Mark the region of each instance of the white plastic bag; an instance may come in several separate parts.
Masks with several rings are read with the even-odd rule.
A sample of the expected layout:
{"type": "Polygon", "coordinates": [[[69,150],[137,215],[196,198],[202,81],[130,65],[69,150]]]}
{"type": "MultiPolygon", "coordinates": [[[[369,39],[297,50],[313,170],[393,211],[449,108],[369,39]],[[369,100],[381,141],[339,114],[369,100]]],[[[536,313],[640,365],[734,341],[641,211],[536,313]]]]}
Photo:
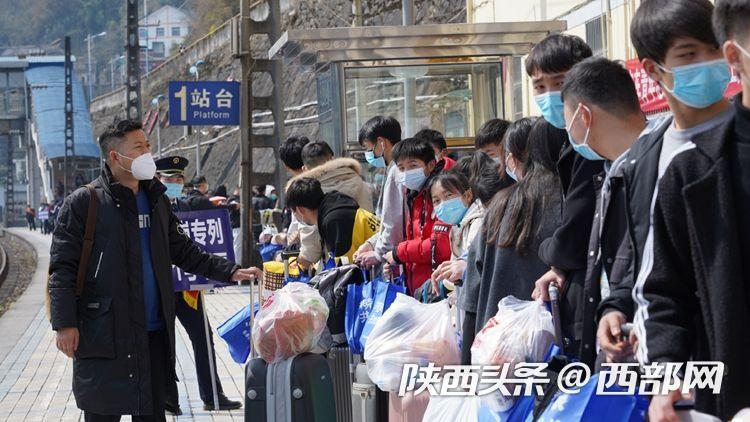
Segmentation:
{"type": "MultiPolygon", "coordinates": [[[[542,362],[554,340],[554,327],[551,314],[542,302],[536,301],[524,301],[508,295],[499,302],[497,314],[487,322],[483,328],[476,336],[471,348],[472,364],[479,365],[509,365],[509,373],[512,374],[516,364],[524,362],[531,363],[542,362]]],[[[494,411],[505,411],[513,405],[513,397],[503,397],[499,392],[495,392],[482,397],[483,404],[494,411]]]]}
{"type": "Polygon", "coordinates": [[[424,422],[476,422],[478,419],[479,408],[481,407],[481,402],[479,396],[435,396],[431,398],[422,420],[424,422]]]}
{"type": "Polygon", "coordinates": [[[429,304],[423,304],[410,296],[399,294],[393,303],[383,314],[374,327],[368,338],[364,356],[371,380],[383,391],[398,392],[404,364],[415,364],[426,366],[430,361],[436,366],[459,364],[460,354],[451,319],[449,304],[445,301],[429,304]]]}
{"type": "Polygon", "coordinates": [[[326,326],[329,310],[324,300],[316,290],[304,283],[290,282],[267,299],[257,314],[252,329],[252,338],[255,347],[260,356],[269,363],[274,363],[301,353],[310,351],[317,345],[326,326]]]}

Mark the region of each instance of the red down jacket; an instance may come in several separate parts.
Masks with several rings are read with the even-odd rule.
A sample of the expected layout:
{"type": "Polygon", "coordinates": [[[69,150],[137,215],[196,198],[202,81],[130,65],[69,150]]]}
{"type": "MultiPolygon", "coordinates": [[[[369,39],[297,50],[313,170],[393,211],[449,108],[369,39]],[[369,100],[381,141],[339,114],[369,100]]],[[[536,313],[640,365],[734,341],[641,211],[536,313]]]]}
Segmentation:
{"type": "MultiPolygon", "coordinates": [[[[451,258],[450,239],[449,235],[451,226],[441,222],[434,217],[432,203],[427,196],[426,188],[417,193],[412,191],[407,191],[407,204],[410,211],[406,223],[406,240],[398,244],[393,257],[405,266],[408,291],[411,294],[425,282],[430,277],[434,267],[451,258]]],[[[428,181],[424,186],[430,186],[428,181]]]]}

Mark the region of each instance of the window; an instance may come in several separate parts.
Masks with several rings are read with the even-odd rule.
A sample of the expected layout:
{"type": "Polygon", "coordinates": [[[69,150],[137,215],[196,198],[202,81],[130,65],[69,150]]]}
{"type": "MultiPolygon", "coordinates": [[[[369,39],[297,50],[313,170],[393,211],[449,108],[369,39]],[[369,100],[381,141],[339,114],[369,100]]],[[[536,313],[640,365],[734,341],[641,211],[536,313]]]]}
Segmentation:
{"type": "Polygon", "coordinates": [[[147,29],[145,28],[140,28],[139,31],[139,38],[144,40],[146,39],[148,34],[147,33],[147,29]]]}
{"type": "Polygon", "coordinates": [[[603,35],[604,37],[607,31],[606,24],[606,20],[601,16],[598,17],[585,23],[586,37],[586,41],[591,48],[595,56],[605,56],[606,54],[603,35]]]}
{"type": "Polygon", "coordinates": [[[178,36],[178,38],[181,34],[181,29],[179,26],[175,26],[171,28],[171,35],[174,36],[178,36]]]}
{"type": "Polygon", "coordinates": [[[165,46],[164,42],[153,42],[152,45],[152,50],[151,48],[152,54],[150,55],[157,57],[164,57],[165,53],[165,46]]]}
{"type": "Polygon", "coordinates": [[[165,31],[164,27],[157,27],[156,30],[156,37],[164,37],[165,35],[165,31]]]}
{"type": "Polygon", "coordinates": [[[518,119],[524,116],[523,105],[523,92],[524,88],[523,81],[523,69],[521,56],[513,56],[511,64],[511,77],[512,85],[511,89],[512,95],[512,111],[513,119],[518,119]]]}

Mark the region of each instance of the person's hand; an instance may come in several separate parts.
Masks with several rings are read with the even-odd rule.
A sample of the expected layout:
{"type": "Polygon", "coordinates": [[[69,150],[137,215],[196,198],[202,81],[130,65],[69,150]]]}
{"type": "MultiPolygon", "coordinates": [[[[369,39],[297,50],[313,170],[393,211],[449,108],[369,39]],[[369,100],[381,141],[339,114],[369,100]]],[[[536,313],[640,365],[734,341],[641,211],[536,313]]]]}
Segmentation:
{"type": "Polygon", "coordinates": [[[467,265],[466,261],[460,259],[453,261],[445,261],[441,263],[431,275],[431,283],[433,292],[436,296],[439,292],[439,287],[438,283],[442,282],[443,280],[447,280],[453,283],[460,280],[467,265]]]}
{"type": "Polygon", "coordinates": [[[680,422],[680,419],[674,409],[674,402],[681,400],[683,398],[681,393],[679,390],[675,390],[666,395],[656,395],[652,397],[648,411],[648,420],[651,422],[680,422]]]}
{"type": "Polygon", "coordinates": [[[560,270],[553,267],[535,282],[535,288],[532,294],[532,298],[536,300],[549,301],[549,294],[548,290],[551,283],[557,283],[558,289],[562,290],[566,279],[565,274],[560,270]]]}
{"type": "Polygon", "coordinates": [[[393,252],[391,251],[390,251],[386,253],[384,257],[385,261],[390,265],[394,265],[396,264],[395,260],[393,256],[393,252]]]}
{"type": "Polygon", "coordinates": [[[231,278],[232,281],[237,282],[245,280],[249,280],[254,279],[261,280],[263,275],[263,271],[256,267],[251,267],[249,268],[240,268],[233,272],[231,278]]]}
{"type": "Polygon", "coordinates": [[[373,246],[368,242],[364,242],[357,250],[354,254],[353,256],[355,260],[356,261],[359,255],[364,253],[366,252],[370,252],[374,250],[373,246]]]}
{"type": "Polygon", "coordinates": [[[359,265],[366,268],[372,267],[380,263],[380,257],[378,253],[374,251],[367,251],[355,256],[355,262],[359,265]]]}
{"type": "Polygon", "coordinates": [[[74,353],[77,349],[79,342],[79,332],[77,327],[67,327],[56,330],[56,347],[67,356],[73,359],[74,353]]]}
{"type": "Polygon", "coordinates": [[[599,322],[597,334],[597,339],[602,350],[605,354],[608,362],[620,362],[632,354],[632,348],[630,343],[623,338],[621,327],[626,321],[626,317],[622,312],[616,311],[612,311],[603,316],[599,322]]]}
{"type": "Polygon", "coordinates": [[[300,232],[297,230],[293,232],[288,234],[287,239],[287,243],[288,245],[299,244],[300,240],[300,232]]]}

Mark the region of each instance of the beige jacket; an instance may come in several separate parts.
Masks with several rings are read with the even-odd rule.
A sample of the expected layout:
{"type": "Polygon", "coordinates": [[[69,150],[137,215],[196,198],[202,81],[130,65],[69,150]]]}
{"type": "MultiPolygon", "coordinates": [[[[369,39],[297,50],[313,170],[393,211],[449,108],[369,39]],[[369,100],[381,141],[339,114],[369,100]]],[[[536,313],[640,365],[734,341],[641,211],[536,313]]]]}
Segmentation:
{"type": "MultiPolygon", "coordinates": [[[[319,181],[324,193],[336,191],[351,197],[357,201],[360,207],[368,211],[373,212],[372,193],[370,187],[362,180],[360,163],[356,160],[351,158],[336,158],[324,164],[301,173],[288,181],[285,190],[297,179],[308,177],[319,181]]],[[[310,262],[315,262],[324,257],[320,237],[316,226],[310,226],[304,227],[300,226],[300,257],[310,262]]]]}

